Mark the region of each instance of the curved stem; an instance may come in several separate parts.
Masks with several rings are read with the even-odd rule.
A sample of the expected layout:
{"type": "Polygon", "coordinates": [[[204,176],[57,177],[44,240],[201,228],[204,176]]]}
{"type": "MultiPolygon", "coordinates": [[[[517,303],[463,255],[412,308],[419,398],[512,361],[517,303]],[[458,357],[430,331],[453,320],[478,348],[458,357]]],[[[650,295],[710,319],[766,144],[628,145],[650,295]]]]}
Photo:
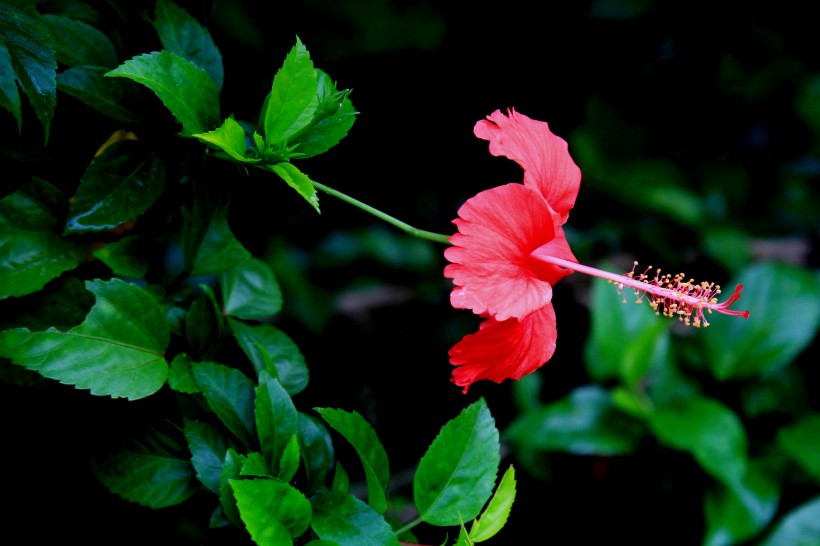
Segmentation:
{"type": "Polygon", "coordinates": [[[420,517],[408,523],[405,526],[393,532],[398,536],[407,531],[411,529],[419,524],[423,521],[420,517]]]}
{"type": "Polygon", "coordinates": [[[441,243],[449,244],[449,236],[428,231],[421,230],[403,222],[373,207],[323,184],[313,181],[313,186],[318,189],[367,212],[404,231],[409,234],[419,238],[441,243]]]}

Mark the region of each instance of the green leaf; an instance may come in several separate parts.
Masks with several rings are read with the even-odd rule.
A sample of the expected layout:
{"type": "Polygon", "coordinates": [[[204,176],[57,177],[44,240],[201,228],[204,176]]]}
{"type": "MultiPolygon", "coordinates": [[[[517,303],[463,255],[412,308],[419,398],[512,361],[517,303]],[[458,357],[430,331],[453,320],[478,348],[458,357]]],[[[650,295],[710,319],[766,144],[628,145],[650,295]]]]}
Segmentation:
{"type": "Polygon", "coordinates": [[[785,515],[771,532],[758,546],[815,546],[820,535],[820,497],[816,497],[785,515]]]}
{"type": "Polygon", "coordinates": [[[324,481],[329,471],[334,465],[334,452],[331,438],[326,428],[316,417],[299,412],[299,444],[303,465],[308,482],[307,487],[308,492],[315,491],[324,486],[324,481]]]}
{"type": "Polygon", "coordinates": [[[421,519],[432,525],[443,526],[454,525],[475,518],[492,493],[500,460],[499,434],[485,401],[481,398],[466,408],[443,427],[420,461],[414,479],[414,501],[421,519]]]}
{"type": "Polygon", "coordinates": [[[231,484],[232,480],[240,477],[241,470],[245,457],[237,452],[233,448],[229,448],[225,457],[220,478],[220,490],[219,495],[220,501],[220,505],[224,512],[225,517],[234,525],[239,528],[243,528],[244,525],[241,519],[231,484]]]}
{"type": "Polygon", "coordinates": [[[138,399],[151,395],[162,387],[168,375],[168,364],[162,356],[169,341],[168,324],[162,311],[154,298],[137,286],[115,279],[109,281],[86,281],[86,286],[96,297],[96,303],[82,324],[66,332],[61,332],[51,328],[43,332],[34,332],[21,328],[0,332],[0,354],[27,368],[80,389],[89,389],[91,394],[138,399]]]}
{"type": "Polygon", "coordinates": [[[820,432],[820,413],[806,414],[800,420],[778,430],[777,444],[805,471],[816,480],[820,482],[820,432]]]}
{"type": "Polygon", "coordinates": [[[271,91],[264,117],[264,137],[267,145],[282,144],[309,125],[319,104],[318,93],[318,78],[307,49],[297,37],[296,43],[287,56],[282,66],[274,77],[271,91]]]}
{"type": "Polygon", "coordinates": [[[270,468],[265,459],[259,452],[251,452],[246,455],[246,459],[243,462],[240,475],[244,477],[256,477],[273,478],[270,468]]]}
{"type": "Polygon", "coordinates": [[[114,274],[124,277],[140,278],[146,275],[148,267],[146,261],[141,258],[145,247],[143,239],[136,236],[124,237],[118,241],[107,243],[103,246],[93,251],[94,256],[109,267],[114,274]]]}
{"type": "Polygon", "coordinates": [[[141,118],[135,111],[138,107],[138,99],[133,83],[125,80],[103,77],[110,70],[104,67],[90,66],[80,66],[67,69],[57,75],[57,88],[103,114],[117,121],[130,124],[135,122],[141,118]]]}
{"type": "Polygon", "coordinates": [[[486,541],[494,536],[503,528],[507,521],[516,495],[516,484],[514,467],[510,466],[503,476],[495,493],[479,519],[474,520],[469,533],[469,538],[474,542],[486,541]]]}
{"type": "MultiPolygon", "coordinates": [[[[668,358],[670,341],[669,328],[671,321],[659,320],[648,305],[636,306],[634,293],[627,291],[619,295],[615,286],[602,279],[594,278],[592,285],[591,312],[591,331],[584,348],[584,357],[588,371],[598,381],[614,378],[621,379],[629,388],[635,388],[651,370],[657,369],[668,358]]],[[[602,269],[610,269],[605,263],[602,269]]]]}
{"type": "Polygon", "coordinates": [[[254,415],[254,384],[239,370],[220,364],[212,362],[200,362],[192,364],[192,373],[209,406],[226,427],[247,446],[253,446],[256,433],[254,415]]]}
{"type": "Polygon", "coordinates": [[[8,323],[16,327],[26,327],[32,330],[42,330],[52,327],[63,332],[82,323],[93,306],[95,301],[94,295],[87,291],[82,281],[73,276],[65,276],[52,282],[42,291],[26,299],[25,312],[15,317],[8,323]]]}
{"type": "Polygon", "coordinates": [[[286,447],[293,437],[299,433],[299,416],[291,398],[279,382],[267,370],[262,370],[259,375],[259,383],[256,389],[255,410],[256,428],[261,449],[269,466],[274,474],[279,472],[279,464],[286,447]]]}
{"type": "Polygon", "coordinates": [[[332,490],[344,493],[348,493],[350,489],[350,481],[348,473],[341,464],[337,460],[335,467],[333,480],[331,486],[332,490]]]}
{"type": "Polygon", "coordinates": [[[314,408],[330,426],[338,432],[354,447],[364,467],[368,492],[368,503],[376,512],[383,514],[387,507],[387,492],[390,476],[388,457],[372,426],[357,412],[351,412],[330,408],[314,408]]]}
{"type": "Polygon", "coordinates": [[[255,542],[261,545],[277,545],[282,543],[275,538],[279,526],[294,538],[299,537],[307,530],[311,520],[312,511],[311,504],[303,494],[286,483],[273,479],[261,479],[239,480],[234,479],[230,482],[234,492],[241,517],[255,542]]]}
{"type": "Polygon", "coordinates": [[[101,31],[87,23],[61,15],[45,14],[43,18],[47,25],[56,51],[56,57],[58,61],[70,67],[83,65],[113,68],[118,64],[118,57],[112,41],[101,31]]]}
{"type": "Polygon", "coordinates": [[[22,127],[21,101],[17,87],[18,83],[27,97],[43,127],[44,133],[44,142],[49,142],[50,124],[53,117],[56,103],[56,75],[57,63],[50,35],[41,15],[36,10],[33,2],[22,0],[2,0],[0,4],[0,105],[12,113],[17,121],[19,133],[22,127]]]}
{"type": "Polygon", "coordinates": [[[183,245],[185,269],[193,275],[203,275],[216,274],[231,268],[248,259],[251,255],[234,236],[227,222],[229,203],[228,199],[212,195],[207,191],[197,191],[192,211],[184,213],[183,245]]]}
{"type": "Polygon", "coordinates": [[[165,170],[159,158],[140,141],[122,140],[109,145],[89,166],[80,179],[80,185],[71,205],[65,231],[71,233],[99,232],[111,229],[127,221],[135,219],[146,211],[163,191],[165,184],[165,170]]]}
{"type": "Polygon", "coordinates": [[[203,291],[192,303],[185,318],[185,336],[190,350],[195,360],[208,360],[215,357],[220,347],[224,330],[224,319],[209,287],[202,285],[203,291]]]}
{"type": "Polygon", "coordinates": [[[317,212],[320,212],[318,195],[310,178],[290,163],[283,162],[270,165],[264,165],[263,167],[270,170],[279,176],[290,186],[294,189],[311,204],[317,212]]]}
{"type": "Polygon", "coordinates": [[[109,490],[127,500],[153,508],[162,508],[172,506],[183,502],[192,496],[197,490],[194,484],[194,470],[190,462],[180,453],[183,447],[164,433],[156,431],[149,436],[140,440],[134,440],[131,446],[94,465],[94,471],[100,480],[109,490]]]}
{"type": "Polygon", "coordinates": [[[67,201],[61,192],[46,182],[35,178],[11,194],[0,200],[0,300],[12,296],[17,297],[39,291],[48,282],[66,271],[76,267],[89,249],[86,246],[61,238],[61,220],[53,210],[67,201]]]}
{"type": "Polygon", "coordinates": [[[820,273],[784,263],[758,263],[741,272],[735,284],[743,284],[742,299],[733,307],[750,310],[750,318],[723,317],[713,321],[702,337],[708,351],[703,360],[710,365],[712,373],[719,379],[746,378],[787,365],[815,339],[820,321],[820,273]]]}
{"type": "Polygon", "coordinates": [[[266,369],[271,375],[275,375],[288,394],[292,396],[299,393],[307,386],[309,378],[309,372],[303,356],[293,340],[283,332],[270,324],[249,325],[229,318],[228,323],[240,347],[252,362],[258,375],[266,369]],[[274,366],[273,370],[266,368],[271,360],[274,366]]]}
{"type": "Polygon", "coordinates": [[[196,472],[196,476],[207,489],[218,495],[220,490],[221,476],[226,454],[230,444],[219,429],[208,423],[191,419],[184,419],[184,433],[192,456],[191,463],[196,472]]]}
{"type": "Polygon", "coordinates": [[[293,478],[298,470],[301,455],[298,440],[298,435],[294,434],[287,443],[281,457],[278,468],[279,468],[277,476],[282,482],[290,482],[293,478]]]}
{"type": "Polygon", "coordinates": [[[607,456],[628,454],[634,451],[644,431],[637,421],[617,410],[608,392],[596,385],[588,385],[576,389],[566,398],[522,414],[514,420],[504,432],[504,437],[512,442],[517,448],[529,448],[541,451],[558,451],[581,455],[598,455],[607,456]]]}
{"type": "Polygon", "coordinates": [[[219,279],[222,290],[223,311],[226,315],[244,319],[267,319],[280,311],[282,306],[282,297],[280,288],[274,273],[268,264],[258,259],[251,257],[232,268],[221,273],[219,279]]]}
{"type": "Polygon", "coordinates": [[[344,494],[337,491],[327,491],[311,499],[313,510],[313,518],[311,522],[311,529],[323,540],[332,541],[342,546],[398,546],[398,539],[385,519],[364,502],[348,494],[344,494]]]}
{"type": "Polygon", "coordinates": [[[192,394],[200,392],[194,376],[191,372],[191,367],[194,362],[191,357],[184,353],[178,353],[171,362],[171,370],[168,376],[168,386],[176,391],[188,394],[192,394]]]}
{"type": "Polygon", "coordinates": [[[325,152],[337,144],[350,130],[355,120],[356,111],[348,97],[348,92],[338,92],[329,75],[317,69],[318,79],[318,93],[320,106],[317,111],[324,114],[307,129],[292,139],[291,144],[298,144],[296,150],[302,159],[310,158],[325,152]],[[336,107],[333,112],[327,109],[336,107]]]}
{"type": "Polygon", "coordinates": [[[725,484],[730,486],[742,478],[747,470],[747,438],[741,422],[734,412],[716,400],[700,397],[696,397],[657,409],[649,418],[649,424],[655,435],[662,443],[675,449],[690,452],[706,472],[725,484]]]}
{"type": "Polygon", "coordinates": [[[117,68],[107,73],[106,77],[126,77],[150,88],[182,125],[181,135],[187,137],[206,132],[216,127],[220,120],[219,110],[218,91],[211,77],[199,66],[169,51],[160,51],[140,55],[126,61],[117,68]]]}
{"type": "Polygon", "coordinates": [[[155,10],[155,19],[153,23],[164,49],[176,54],[196,64],[209,74],[218,92],[222,87],[223,81],[223,67],[221,55],[212,38],[208,29],[203,26],[185,10],[169,0],[158,0],[155,10]]]}
{"type": "Polygon", "coordinates": [[[192,135],[196,138],[217,147],[226,153],[232,158],[243,163],[257,163],[262,160],[258,158],[247,157],[247,146],[244,128],[231,117],[225,119],[222,125],[215,130],[204,133],[192,135]]]}
{"type": "Polygon", "coordinates": [[[707,493],[704,504],[705,508],[706,528],[705,536],[702,546],[723,546],[729,544],[738,544],[755,536],[770,522],[776,513],[780,497],[780,484],[764,471],[761,464],[749,464],[748,469],[742,480],[728,487],[722,484],[707,493]]]}

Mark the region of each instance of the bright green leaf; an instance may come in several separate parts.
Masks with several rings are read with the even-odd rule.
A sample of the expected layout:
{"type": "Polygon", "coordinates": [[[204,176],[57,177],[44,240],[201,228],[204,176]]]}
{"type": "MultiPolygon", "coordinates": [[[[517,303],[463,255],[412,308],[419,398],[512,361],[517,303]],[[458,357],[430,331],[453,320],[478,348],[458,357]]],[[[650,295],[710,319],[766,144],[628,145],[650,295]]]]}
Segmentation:
{"type": "Polygon", "coordinates": [[[388,457],[372,426],[357,412],[351,412],[330,408],[314,408],[330,426],[338,432],[354,447],[364,467],[368,492],[368,503],[376,512],[383,514],[387,507],[387,491],[390,477],[388,457]]]}
{"type": "Polygon", "coordinates": [[[268,465],[275,474],[279,472],[279,463],[289,442],[299,432],[299,416],[290,396],[276,379],[265,370],[261,370],[255,398],[255,410],[256,428],[260,445],[268,465]]]}
{"type": "Polygon", "coordinates": [[[335,542],[342,546],[398,546],[398,539],[385,519],[364,502],[348,494],[341,493],[337,491],[328,491],[310,499],[313,509],[313,518],[311,522],[311,528],[321,539],[335,542]]]}
{"type": "Polygon", "coordinates": [[[482,513],[479,519],[474,520],[469,533],[469,538],[474,542],[486,541],[494,536],[503,528],[507,521],[516,495],[516,484],[514,467],[510,466],[504,474],[495,492],[488,505],[482,513]]]}
{"type": "Polygon", "coordinates": [[[190,461],[196,472],[196,476],[209,490],[218,495],[220,490],[220,481],[226,454],[230,444],[219,429],[208,423],[187,418],[184,423],[184,433],[192,456],[190,461]]]}
{"type": "Polygon", "coordinates": [[[337,461],[335,466],[333,479],[331,487],[332,490],[344,493],[348,493],[350,489],[350,481],[348,473],[341,464],[337,461]]]}
{"type": "Polygon", "coordinates": [[[420,518],[432,525],[444,526],[453,525],[475,518],[492,493],[500,460],[499,432],[483,398],[465,408],[458,416],[447,423],[429,447],[419,463],[414,479],[414,500],[420,518]]]}
{"type": "Polygon", "coordinates": [[[182,446],[162,432],[155,431],[149,436],[141,440],[134,440],[131,446],[94,465],[94,471],[100,480],[109,490],[127,500],[153,508],[162,508],[178,504],[190,498],[197,490],[194,483],[194,470],[190,462],[182,453],[182,446]]]}
{"type": "Polygon", "coordinates": [[[243,463],[239,474],[244,477],[256,477],[273,478],[273,475],[263,455],[258,452],[251,452],[246,454],[246,457],[243,463]]]}
{"type": "Polygon", "coordinates": [[[115,69],[107,73],[106,77],[124,77],[129,78],[151,89],[182,125],[181,136],[189,136],[209,131],[217,126],[220,118],[219,111],[218,91],[211,77],[199,66],[169,51],[160,51],[140,55],[126,61],[115,69]]]}
{"type": "Polygon", "coordinates": [[[76,267],[89,249],[84,245],[61,238],[61,221],[55,209],[65,206],[66,200],[61,192],[46,182],[35,178],[11,194],[0,200],[0,299],[12,296],[18,297],[38,291],[48,282],[66,271],[76,267]]]}
{"type": "Polygon", "coordinates": [[[705,471],[729,486],[743,477],[747,469],[747,439],[742,423],[733,411],[716,400],[697,397],[657,409],[650,417],[648,422],[656,437],[664,444],[675,449],[690,452],[705,471]]]}
{"type": "Polygon", "coordinates": [[[34,332],[21,328],[0,332],[0,354],[27,368],[80,389],[89,389],[91,394],[124,397],[132,400],[152,395],[164,385],[168,374],[168,365],[163,355],[169,340],[168,324],[160,307],[148,293],[136,286],[116,279],[109,281],[86,281],[86,286],[96,297],[96,303],[82,324],[66,332],[61,332],[51,328],[43,332],[34,332]]]}
{"type": "Polygon", "coordinates": [[[240,347],[252,362],[258,374],[263,370],[268,369],[271,375],[275,375],[288,394],[294,395],[300,392],[307,386],[309,378],[309,372],[303,356],[298,347],[288,335],[270,324],[249,325],[239,321],[229,318],[228,323],[240,347]],[[273,371],[267,368],[268,362],[272,362],[274,366],[273,371]]]}
{"type": "Polygon", "coordinates": [[[796,508],[784,516],[777,525],[758,546],[817,546],[820,535],[820,497],[816,497],[796,508]]]}
{"type": "Polygon", "coordinates": [[[122,79],[103,77],[110,69],[94,66],[80,66],[67,69],[57,75],[57,88],[103,114],[117,121],[130,124],[140,119],[136,112],[138,107],[138,97],[133,83],[122,79]]]}
{"type": "Polygon", "coordinates": [[[158,0],[155,10],[155,19],[153,23],[164,49],[176,54],[194,63],[206,71],[213,81],[218,92],[222,88],[223,80],[223,70],[222,57],[211,36],[209,31],[187,12],[175,3],[168,0],[158,0]]]}
{"type": "Polygon", "coordinates": [[[728,286],[743,284],[742,298],[732,307],[751,311],[749,319],[730,317],[717,317],[702,335],[709,354],[703,358],[709,364],[713,374],[719,379],[746,378],[787,365],[814,340],[820,325],[820,273],[784,263],[758,263],[741,272],[737,280],[728,286]]]}
{"type": "Polygon", "coordinates": [[[317,418],[300,412],[299,417],[299,444],[304,470],[308,480],[307,491],[312,492],[323,487],[325,478],[335,462],[333,446],[329,432],[317,418]]]}
{"type": "Polygon", "coordinates": [[[310,523],[312,511],[311,504],[303,494],[286,483],[273,479],[261,479],[239,480],[235,479],[230,482],[234,492],[241,517],[255,542],[261,545],[277,545],[281,542],[265,540],[269,528],[280,526],[294,538],[301,536],[307,529],[310,523]]]}
{"type": "Polygon", "coordinates": [[[301,455],[298,440],[298,435],[294,434],[286,444],[279,462],[278,469],[277,478],[284,482],[290,482],[293,478],[298,470],[301,455]]]}
{"type": "Polygon", "coordinates": [[[325,152],[337,144],[350,130],[355,120],[356,113],[351,102],[347,97],[348,92],[338,92],[329,75],[317,69],[318,77],[318,92],[320,105],[316,113],[323,112],[327,108],[327,104],[334,99],[339,101],[335,104],[336,110],[323,116],[317,121],[291,141],[291,144],[298,144],[297,151],[302,159],[313,157],[325,152]]]}
{"type": "Polygon", "coordinates": [[[256,433],[254,417],[254,384],[239,370],[220,364],[212,362],[198,362],[192,364],[192,373],[209,406],[230,431],[247,446],[253,445],[256,433]]]}
{"type": "Polygon", "coordinates": [[[267,263],[252,257],[232,268],[221,273],[219,279],[222,290],[223,311],[226,315],[244,319],[266,319],[281,311],[282,301],[281,290],[271,267],[267,263]]]}
{"type": "Polygon", "coordinates": [[[583,455],[600,455],[607,456],[628,454],[634,451],[644,432],[639,422],[617,410],[608,392],[596,385],[588,385],[576,389],[566,398],[522,414],[514,420],[503,434],[518,448],[530,448],[547,452],[557,451],[583,455]]]}
{"type": "Polygon", "coordinates": [[[44,133],[44,141],[48,143],[51,121],[53,117],[56,103],[56,77],[57,61],[48,28],[32,2],[24,0],[1,0],[0,5],[0,105],[12,113],[18,122],[18,132],[22,126],[21,102],[16,83],[18,83],[27,97],[43,127],[44,133]]]}
{"type": "Polygon", "coordinates": [[[196,138],[217,147],[226,153],[232,158],[238,161],[246,163],[257,163],[262,160],[258,158],[247,157],[247,147],[244,128],[231,117],[225,119],[222,125],[215,130],[204,133],[192,135],[196,138]]]}
{"type": "Polygon", "coordinates": [[[820,414],[814,413],[805,415],[795,422],[779,430],[777,441],[780,447],[805,471],[816,480],[820,482],[820,414]]]}
{"type": "Polygon", "coordinates": [[[311,204],[317,212],[320,212],[318,195],[310,178],[304,174],[296,167],[290,163],[283,162],[270,165],[263,166],[275,173],[279,176],[290,186],[294,189],[311,204]]]}
{"type": "Polygon", "coordinates": [[[112,68],[118,64],[118,57],[112,41],[102,32],[96,28],[84,22],[60,15],[46,14],[42,16],[47,25],[55,47],[57,60],[70,67],[85,65],[112,68]]]}
{"type": "Polygon", "coordinates": [[[287,56],[282,66],[274,77],[270,96],[264,118],[264,137],[268,145],[285,143],[292,137],[309,125],[319,104],[318,95],[318,78],[307,49],[297,37],[296,43],[287,56]]]}
{"type": "Polygon", "coordinates": [[[98,232],[111,229],[127,221],[135,219],[146,211],[162,193],[165,185],[165,170],[159,158],[140,141],[122,140],[109,145],[101,155],[93,160],[80,179],[80,185],[73,199],[66,227],[66,233],[98,232]]]}

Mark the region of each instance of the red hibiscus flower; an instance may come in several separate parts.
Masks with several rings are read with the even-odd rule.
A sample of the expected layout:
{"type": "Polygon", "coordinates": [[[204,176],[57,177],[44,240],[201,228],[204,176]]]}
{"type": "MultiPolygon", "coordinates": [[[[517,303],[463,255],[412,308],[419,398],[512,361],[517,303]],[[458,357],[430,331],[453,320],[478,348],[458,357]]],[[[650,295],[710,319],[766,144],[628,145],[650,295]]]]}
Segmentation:
{"type": "Polygon", "coordinates": [[[719,304],[714,296],[720,293],[720,287],[707,283],[695,284],[680,277],[641,274],[617,275],[578,264],[567,242],[562,228],[576,199],[580,184],[580,171],[569,155],[567,143],[550,131],[547,123],[531,119],[511,109],[507,115],[497,111],[475,125],[474,134],[490,142],[489,149],[494,156],[503,155],[517,162],[524,170],[523,184],[511,183],[481,192],[463,204],[454,223],[459,231],[449,238],[451,245],[444,254],[449,263],[444,270],[444,276],[453,280],[451,303],[455,308],[468,309],[485,319],[476,333],[467,335],[449,351],[450,361],[454,366],[452,381],[466,393],[470,385],[484,378],[499,383],[506,379],[518,379],[536,370],[550,359],[555,351],[557,335],[555,314],[552,304],[552,285],[569,273],[576,271],[608,279],[621,289],[628,286],[647,299],[656,311],[696,326],[707,325],[703,310],[748,317],[748,313],[727,309],[737,299],[742,286],[725,302],[719,304]]]}

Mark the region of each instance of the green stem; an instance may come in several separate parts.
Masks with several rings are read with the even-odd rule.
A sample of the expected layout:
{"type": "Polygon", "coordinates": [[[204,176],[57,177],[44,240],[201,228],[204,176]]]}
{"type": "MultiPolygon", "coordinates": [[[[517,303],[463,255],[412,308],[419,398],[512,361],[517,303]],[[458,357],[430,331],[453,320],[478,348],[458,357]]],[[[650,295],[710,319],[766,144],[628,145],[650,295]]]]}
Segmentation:
{"type": "Polygon", "coordinates": [[[407,531],[420,524],[423,521],[420,517],[408,523],[400,529],[393,531],[398,536],[407,531]]]}
{"type": "Polygon", "coordinates": [[[313,181],[313,186],[320,190],[367,212],[402,230],[411,235],[419,238],[441,243],[449,244],[449,236],[428,231],[420,230],[362,202],[323,184],[313,181]]]}

